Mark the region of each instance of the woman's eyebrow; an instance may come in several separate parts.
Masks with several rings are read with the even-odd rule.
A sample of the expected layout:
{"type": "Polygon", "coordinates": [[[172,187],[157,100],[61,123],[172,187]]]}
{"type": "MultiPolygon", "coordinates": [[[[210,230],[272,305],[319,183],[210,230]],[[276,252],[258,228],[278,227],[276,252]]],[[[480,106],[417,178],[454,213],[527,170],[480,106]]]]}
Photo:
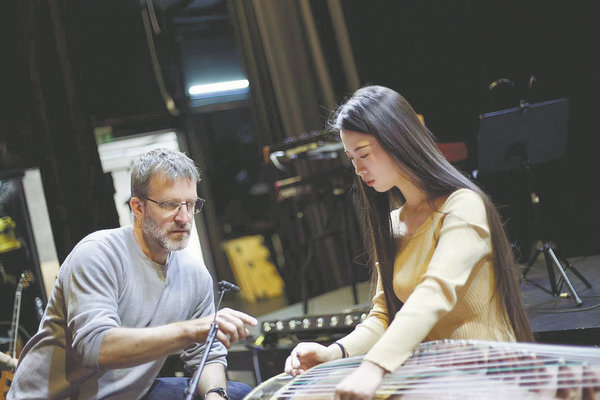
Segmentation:
{"type": "MultiPolygon", "coordinates": [[[[371,146],[371,144],[369,143],[360,143],[351,151],[355,152],[367,147],[371,146]]],[[[349,154],[348,151],[346,151],[344,152],[348,155],[349,154]]]]}
{"type": "Polygon", "coordinates": [[[364,148],[371,146],[370,142],[365,144],[359,144],[354,150],[355,152],[364,148]]]}

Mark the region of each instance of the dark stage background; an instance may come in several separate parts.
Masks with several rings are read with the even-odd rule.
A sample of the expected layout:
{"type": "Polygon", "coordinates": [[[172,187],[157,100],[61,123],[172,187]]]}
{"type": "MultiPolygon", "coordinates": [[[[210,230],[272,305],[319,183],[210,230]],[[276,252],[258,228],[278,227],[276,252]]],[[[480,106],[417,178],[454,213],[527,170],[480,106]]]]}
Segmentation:
{"type": "MultiPolygon", "coordinates": [[[[596,201],[600,193],[596,177],[600,170],[595,155],[598,148],[599,123],[596,112],[600,85],[598,74],[600,63],[593,54],[600,32],[600,27],[594,21],[596,5],[590,1],[573,3],[560,1],[491,2],[463,1],[456,2],[418,1],[382,2],[374,1],[367,6],[361,2],[344,2],[348,26],[362,83],[372,82],[389,86],[401,92],[425,118],[427,124],[441,142],[464,141],[469,144],[470,156],[469,170],[476,168],[475,142],[478,125],[477,116],[482,113],[517,106],[520,99],[535,102],[566,97],[570,99],[570,113],[567,151],[564,161],[534,167],[534,175],[540,197],[545,236],[557,241],[565,255],[596,254],[600,241],[595,233],[600,217],[596,201]],[[489,90],[488,85],[502,77],[515,83],[489,90]],[[536,80],[530,91],[528,83],[532,74],[536,80]]],[[[527,187],[523,174],[518,172],[482,177],[480,181],[497,202],[508,221],[513,240],[526,249],[536,235],[532,232],[527,187]]]]}
{"type": "MultiPolygon", "coordinates": [[[[322,127],[331,107],[317,94],[309,106],[317,117],[296,131],[285,124],[286,116],[278,110],[270,64],[251,64],[247,46],[240,46],[241,34],[241,21],[257,24],[251,10],[241,10],[236,1],[154,1],[160,33],[151,33],[161,77],[158,81],[142,16],[149,11],[136,1],[92,0],[68,1],[10,0],[4,4],[2,45],[4,98],[0,123],[0,168],[9,171],[38,166],[42,174],[58,255],[62,261],[78,240],[91,231],[117,224],[110,179],[101,172],[93,128],[110,125],[115,137],[168,128],[178,129],[192,157],[203,167],[204,181],[200,193],[209,200],[205,214],[214,264],[220,280],[233,278],[220,244],[225,240],[258,232],[268,237],[277,232],[292,247],[301,230],[314,235],[314,219],[334,220],[327,198],[317,197],[313,215],[301,229],[290,204],[276,201],[272,183],[288,176],[264,161],[263,147],[280,145],[283,141],[322,127]],[[187,64],[186,49],[193,48],[210,58],[208,43],[220,43],[250,76],[250,98],[211,106],[197,106],[185,96],[187,80],[194,66],[187,64]],[[172,97],[175,110],[165,108],[165,91],[172,97]]],[[[595,1],[529,1],[525,2],[345,0],[341,2],[360,85],[369,83],[386,85],[405,95],[441,142],[465,141],[470,155],[463,168],[469,172],[476,168],[476,137],[479,114],[518,105],[520,100],[535,102],[565,97],[570,99],[568,148],[564,160],[533,167],[543,218],[544,238],[557,242],[562,256],[598,254],[600,246],[596,228],[600,222],[597,153],[599,89],[597,43],[600,32],[595,1]],[[511,82],[489,90],[489,85],[502,77],[511,82]]],[[[500,207],[522,260],[538,235],[533,230],[526,183],[520,171],[478,177],[500,207]]],[[[309,3],[333,89],[333,100],[338,103],[350,92],[331,23],[331,10],[324,1],[314,0],[309,3]]],[[[314,263],[322,275],[310,287],[311,296],[348,283],[345,261],[338,264],[317,254],[314,263]]],[[[301,297],[296,284],[299,258],[307,248],[288,249],[284,277],[290,302],[301,297]]],[[[342,240],[353,249],[353,257],[361,252],[358,231],[351,216],[342,240]]],[[[344,169],[337,166],[298,166],[298,173],[326,168],[324,175],[337,177],[347,193],[344,169]]],[[[299,82],[299,91],[308,90],[313,66],[308,62],[305,73],[299,68],[286,71],[299,82]]],[[[277,18],[299,19],[298,3],[291,1],[277,18]]],[[[287,46],[285,56],[308,59],[299,47],[287,46]]],[[[359,268],[359,279],[366,279],[367,273],[359,268]]]]}

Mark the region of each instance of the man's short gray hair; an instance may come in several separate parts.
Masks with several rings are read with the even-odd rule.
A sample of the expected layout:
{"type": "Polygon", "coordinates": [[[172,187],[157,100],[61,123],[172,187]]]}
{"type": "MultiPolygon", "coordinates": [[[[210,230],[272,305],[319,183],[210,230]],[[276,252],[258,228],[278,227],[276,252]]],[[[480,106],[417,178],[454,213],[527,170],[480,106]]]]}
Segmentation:
{"type": "Polygon", "coordinates": [[[159,148],[144,153],[137,158],[134,162],[131,169],[131,193],[132,197],[143,197],[147,196],[148,185],[152,176],[159,173],[172,180],[180,178],[187,178],[197,182],[200,180],[200,175],[198,170],[193,161],[188,157],[184,153],[165,148],[159,148]]]}

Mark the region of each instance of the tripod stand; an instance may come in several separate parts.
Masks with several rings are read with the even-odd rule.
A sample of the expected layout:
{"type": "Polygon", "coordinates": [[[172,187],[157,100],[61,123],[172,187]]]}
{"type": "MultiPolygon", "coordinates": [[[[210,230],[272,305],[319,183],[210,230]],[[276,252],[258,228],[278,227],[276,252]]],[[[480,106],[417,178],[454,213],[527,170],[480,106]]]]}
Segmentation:
{"type": "MultiPolygon", "coordinates": [[[[285,278],[288,291],[299,289],[304,315],[308,314],[309,295],[340,288],[350,281],[354,304],[358,304],[357,276],[356,263],[350,256],[354,251],[356,244],[352,242],[351,232],[355,232],[352,215],[347,211],[346,197],[353,180],[339,154],[343,147],[340,142],[321,144],[314,142],[315,147],[301,152],[294,150],[294,161],[291,165],[296,176],[275,182],[279,201],[288,216],[293,216],[295,228],[290,236],[290,265],[296,265],[300,268],[289,268],[285,278]],[[294,280],[288,279],[292,270],[294,280]]],[[[272,152],[271,160],[277,159],[276,154],[272,152]]],[[[281,163],[273,161],[276,166],[281,163]]]]}
{"type": "Polygon", "coordinates": [[[541,253],[543,253],[545,258],[546,267],[551,287],[551,290],[549,290],[539,284],[532,282],[536,286],[554,296],[561,296],[562,284],[566,283],[576,303],[577,308],[584,303],[580,298],[570,282],[566,273],[567,269],[571,271],[585,284],[588,289],[592,288],[590,282],[578,271],[572,265],[569,261],[559,259],[555,253],[553,243],[549,242],[538,242],[539,246],[536,247],[522,275],[522,280],[526,280],[527,274],[541,253]],[[559,270],[562,276],[556,281],[552,266],[559,270]],[[566,267],[562,267],[563,263],[566,267]]]}
{"type": "MultiPolygon", "coordinates": [[[[328,249],[327,255],[335,255],[338,259],[338,265],[331,264],[331,274],[334,279],[337,275],[338,288],[345,280],[342,274],[342,266],[346,268],[347,275],[350,280],[353,300],[356,306],[358,302],[357,277],[354,262],[350,257],[350,242],[348,228],[352,223],[345,202],[346,186],[336,181],[334,187],[324,190],[327,194],[321,193],[301,201],[302,211],[296,213],[299,236],[299,244],[306,249],[306,255],[300,265],[300,284],[304,315],[308,315],[308,302],[309,292],[308,283],[309,266],[324,258],[319,256],[319,250],[328,249]]],[[[299,206],[298,202],[294,207],[299,206]]]]}
{"type": "MultiPolygon", "coordinates": [[[[534,104],[522,103],[520,107],[480,115],[480,125],[478,135],[479,173],[508,171],[521,168],[526,174],[529,194],[531,201],[537,233],[541,234],[541,219],[539,207],[540,200],[534,188],[534,179],[531,169],[531,164],[538,164],[561,158],[565,151],[567,139],[568,99],[560,99],[534,104]]],[[[549,290],[540,285],[534,284],[554,296],[559,296],[564,282],[567,286],[578,308],[583,304],[568,277],[566,269],[572,271],[589,289],[592,285],[568,262],[560,260],[554,250],[554,245],[549,241],[540,240],[522,275],[523,281],[540,254],[544,254],[546,268],[551,289],[549,290]],[[556,280],[554,268],[560,273],[560,279],[556,280]]]]}
{"type": "MultiPolygon", "coordinates": [[[[553,242],[538,240],[535,245],[535,248],[527,265],[523,272],[521,279],[526,280],[527,275],[538,258],[543,252],[551,290],[549,290],[533,281],[529,281],[539,288],[554,296],[560,296],[563,283],[566,284],[578,308],[583,302],[575,290],[566,273],[567,269],[572,271],[588,288],[593,288],[588,280],[569,262],[561,259],[556,255],[553,242]],[[561,275],[558,282],[555,276],[553,266],[561,275]]],[[[533,210],[535,228],[539,238],[542,232],[541,223],[540,199],[535,190],[533,182],[534,182],[532,171],[527,159],[527,153],[526,151],[521,154],[523,168],[526,174],[531,203],[533,210]]]]}

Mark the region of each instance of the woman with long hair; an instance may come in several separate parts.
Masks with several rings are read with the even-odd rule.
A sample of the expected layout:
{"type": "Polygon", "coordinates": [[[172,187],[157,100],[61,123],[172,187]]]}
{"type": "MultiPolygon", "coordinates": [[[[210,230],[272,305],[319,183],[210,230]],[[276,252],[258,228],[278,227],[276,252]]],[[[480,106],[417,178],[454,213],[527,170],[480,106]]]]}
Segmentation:
{"type": "Polygon", "coordinates": [[[385,373],[395,370],[408,358],[415,347],[423,341],[447,339],[473,339],[499,341],[534,341],[520,295],[517,264],[498,212],[486,194],[446,160],[438,149],[432,136],[408,102],[397,92],[381,86],[369,86],[358,90],[336,111],[330,123],[331,128],[339,132],[346,153],[354,167],[361,196],[360,208],[364,215],[368,243],[372,243],[374,272],[378,282],[372,308],[367,318],[353,332],[327,347],[314,343],[300,343],[292,351],[286,362],[285,371],[294,376],[317,364],[346,356],[365,355],[359,368],[336,387],[336,397],[343,399],[367,399],[372,398],[385,373]]]}

